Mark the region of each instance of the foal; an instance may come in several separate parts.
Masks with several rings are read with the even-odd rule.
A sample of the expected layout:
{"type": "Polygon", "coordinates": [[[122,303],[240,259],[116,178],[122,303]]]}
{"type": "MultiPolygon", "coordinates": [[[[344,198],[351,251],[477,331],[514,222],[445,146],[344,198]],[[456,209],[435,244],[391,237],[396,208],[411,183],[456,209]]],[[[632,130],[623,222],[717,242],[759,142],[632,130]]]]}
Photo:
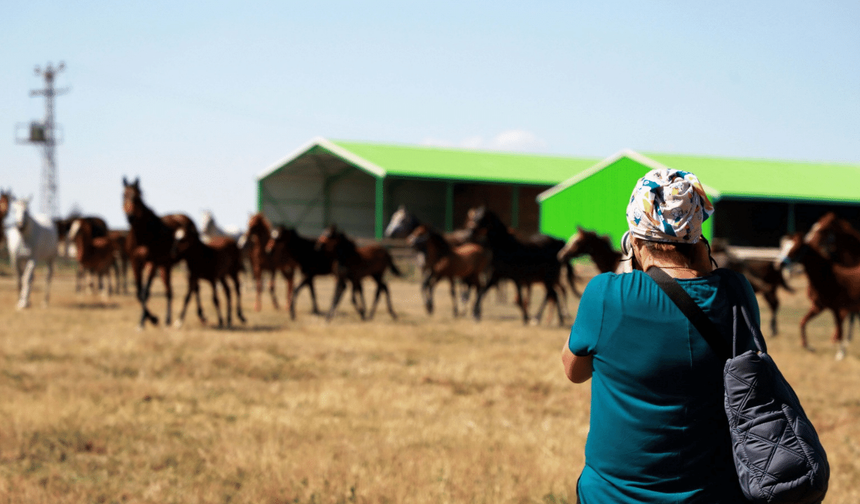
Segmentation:
{"type": "Polygon", "coordinates": [[[397,318],[392,306],[389,288],[383,277],[386,270],[390,269],[397,276],[403,276],[394,263],[391,255],[385,248],[376,243],[359,247],[333,224],[323,231],[318,240],[316,246],[317,250],[333,254],[335,261],[334,271],[337,281],[332,304],[325,320],[329,321],[333,316],[348,281],[352,284],[352,302],[362,319],[372,319],[382,291],[386,296],[388,310],[393,320],[397,318]],[[369,312],[365,318],[366,307],[361,282],[363,278],[368,276],[372,277],[377,285],[374,301],[369,312]]]}
{"type": "Polygon", "coordinates": [[[272,230],[265,250],[276,264],[289,263],[297,265],[302,275],[301,282],[295,287],[289,300],[289,306],[291,319],[295,320],[295,306],[297,297],[301,289],[307,285],[310,292],[312,303],[312,314],[321,315],[317,302],[313,281],[314,277],[333,273],[334,263],[334,254],[316,250],[315,245],[315,240],[304,237],[298,234],[295,229],[282,226],[275,226],[272,230]]]}
{"type": "Polygon", "coordinates": [[[447,278],[450,284],[450,290],[452,301],[454,318],[458,317],[458,305],[456,289],[456,279],[460,279],[467,287],[466,295],[471,287],[481,288],[483,284],[483,275],[489,265],[491,257],[488,251],[480,245],[472,243],[468,243],[453,247],[442,235],[425,225],[418,225],[407,239],[409,245],[425,256],[427,271],[422,282],[421,291],[427,312],[433,314],[433,291],[437,282],[441,279],[447,278]]]}
{"type": "Polygon", "coordinates": [[[238,247],[243,250],[247,248],[256,287],[255,311],[261,311],[261,300],[263,285],[263,276],[265,272],[270,272],[269,290],[275,309],[280,309],[275,292],[275,280],[277,272],[281,272],[287,284],[286,295],[287,299],[286,306],[292,306],[295,263],[290,262],[276,263],[270,254],[265,250],[270,238],[272,227],[268,219],[261,213],[256,213],[249,219],[248,228],[239,240],[238,247]]]}
{"type": "MultiPolygon", "coordinates": [[[[78,218],[72,221],[68,234],[68,240],[75,243],[76,253],[76,258],[82,271],[87,272],[97,277],[99,290],[103,290],[103,277],[107,276],[107,296],[112,294],[111,272],[113,268],[118,281],[118,271],[115,242],[104,236],[94,236],[93,225],[88,219],[78,218]]],[[[90,288],[93,289],[92,277],[90,283],[90,288]]]]}
{"type": "Polygon", "coordinates": [[[197,299],[198,316],[203,324],[207,323],[200,304],[199,291],[199,280],[206,280],[211,284],[213,300],[218,318],[218,328],[223,327],[224,323],[221,313],[217,285],[221,284],[225,292],[226,300],[226,317],[227,327],[232,327],[231,291],[227,281],[228,277],[232,279],[236,294],[236,306],[237,316],[242,323],[246,322],[241,307],[241,295],[239,275],[243,269],[241,253],[235,240],[225,237],[212,238],[208,243],[203,243],[196,233],[188,233],[182,228],[175,230],[173,247],[171,253],[176,260],[184,259],[188,269],[188,290],[180,313],[175,325],[180,328],[183,324],[188,304],[193,293],[197,299]]]}

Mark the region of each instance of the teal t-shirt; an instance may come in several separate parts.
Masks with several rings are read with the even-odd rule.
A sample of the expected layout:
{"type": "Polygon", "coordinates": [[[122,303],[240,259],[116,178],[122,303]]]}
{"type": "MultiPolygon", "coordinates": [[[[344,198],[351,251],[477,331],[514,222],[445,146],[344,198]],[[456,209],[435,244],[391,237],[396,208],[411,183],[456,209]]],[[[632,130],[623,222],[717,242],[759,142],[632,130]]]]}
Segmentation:
{"type": "MultiPolygon", "coordinates": [[[[681,311],[650,277],[640,270],[624,274],[605,273],[592,278],[583,294],[567,345],[575,355],[593,355],[593,365],[590,427],[585,450],[585,467],[580,478],[578,492],[582,503],[744,503],[732,459],[728,425],[723,406],[722,362],[681,311]]],[[[737,304],[735,289],[725,285],[719,274],[677,281],[729,339],[732,335],[732,300],[737,304]]],[[[758,305],[751,286],[741,275],[728,272],[740,278],[756,322],[760,323],[758,305]]]]}

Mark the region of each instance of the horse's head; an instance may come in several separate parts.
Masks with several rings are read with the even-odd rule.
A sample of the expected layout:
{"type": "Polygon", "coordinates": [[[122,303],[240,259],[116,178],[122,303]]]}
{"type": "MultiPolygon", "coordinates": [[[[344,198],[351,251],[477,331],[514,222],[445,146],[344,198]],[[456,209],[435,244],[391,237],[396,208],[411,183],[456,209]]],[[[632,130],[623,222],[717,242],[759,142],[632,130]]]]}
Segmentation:
{"type": "Polygon", "coordinates": [[[13,224],[21,233],[25,232],[30,220],[30,215],[29,208],[30,198],[24,199],[16,199],[11,204],[11,211],[13,218],[13,224]]]}
{"type": "Polygon", "coordinates": [[[483,204],[482,206],[470,209],[467,216],[466,228],[468,232],[467,240],[478,242],[486,238],[492,239],[495,237],[512,234],[501,220],[496,213],[486,208],[483,204]]]}
{"type": "Polygon", "coordinates": [[[419,224],[418,219],[413,215],[407,211],[405,205],[401,205],[392,215],[389,223],[384,232],[384,236],[390,238],[403,238],[409,235],[419,224]]]}
{"type": "Polygon", "coordinates": [[[425,225],[420,225],[412,231],[407,238],[407,244],[416,249],[423,251],[426,247],[430,237],[429,229],[425,225]]]}
{"type": "Polygon", "coordinates": [[[171,250],[171,257],[175,260],[181,259],[184,256],[191,244],[192,237],[192,233],[189,233],[187,229],[183,227],[179,227],[174,232],[174,238],[171,250]]]}
{"type": "Polygon", "coordinates": [[[142,198],[142,192],[139,185],[139,176],[133,183],[129,183],[125,177],[123,177],[123,209],[129,222],[130,223],[137,218],[142,216],[144,209],[142,198]]]}
{"type": "Polygon", "coordinates": [[[281,253],[288,247],[292,239],[296,234],[295,230],[282,225],[277,225],[271,229],[268,240],[265,247],[266,254],[281,253]]]}
{"type": "Polygon", "coordinates": [[[798,262],[803,259],[803,255],[809,250],[809,245],[806,241],[802,233],[797,232],[792,235],[783,238],[780,251],[774,262],[777,267],[798,262]]]}
{"type": "Polygon", "coordinates": [[[67,237],[69,241],[74,241],[78,235],[82,233],[83,231],[84,220],[80,218],[75,218],[71,223],[68,230],[67,237]]]}

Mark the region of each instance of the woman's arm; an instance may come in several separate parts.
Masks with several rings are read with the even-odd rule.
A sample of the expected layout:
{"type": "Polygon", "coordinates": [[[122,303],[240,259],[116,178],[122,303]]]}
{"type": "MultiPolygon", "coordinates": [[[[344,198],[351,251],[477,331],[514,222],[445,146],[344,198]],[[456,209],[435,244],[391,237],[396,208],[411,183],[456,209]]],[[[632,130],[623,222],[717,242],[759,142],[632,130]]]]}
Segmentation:
{"type": "Polygon", "coordinates": [[[582,357],[577,356],[570,351],[566,341],[562,351],[562,360],[567,378],[574,383],[582,383],[590,379],[592,375],[593,369],[592,365],[593,357],[590,355],[582,357]]]}

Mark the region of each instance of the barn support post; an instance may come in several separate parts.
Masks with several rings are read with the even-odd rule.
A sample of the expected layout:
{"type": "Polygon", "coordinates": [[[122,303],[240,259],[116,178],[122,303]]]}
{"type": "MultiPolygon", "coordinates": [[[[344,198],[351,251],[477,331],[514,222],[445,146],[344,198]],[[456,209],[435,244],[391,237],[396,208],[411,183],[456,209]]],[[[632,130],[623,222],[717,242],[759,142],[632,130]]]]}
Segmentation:
{"type": "Polygon", "coordinates": [[[454,203],[454,185],[452,181],[447,181],[445,187],[445,232],[452,232],[454,229],[454,209],[453,211],[454,203]]]}
{"type": "Polygon", "coordinates": [[[795,233],[797,228],[796,224],[795,203],[790,201],[788,205],[787,226],[787,234],[791,235],[795,233]]]}
{"type": "Polygon", "coordinates": [[[384,234],[385,221],[384,220],[384,177],[377,177],[375,180],[375,237],[378,241],[383,238],[384,234]]]}
{"type": "Polygon", "coordinates": [[[512,186],[511,207],[511,226],[515,229],[519,229],[519,211],[520,195],[519,186],[512,186]]]}

